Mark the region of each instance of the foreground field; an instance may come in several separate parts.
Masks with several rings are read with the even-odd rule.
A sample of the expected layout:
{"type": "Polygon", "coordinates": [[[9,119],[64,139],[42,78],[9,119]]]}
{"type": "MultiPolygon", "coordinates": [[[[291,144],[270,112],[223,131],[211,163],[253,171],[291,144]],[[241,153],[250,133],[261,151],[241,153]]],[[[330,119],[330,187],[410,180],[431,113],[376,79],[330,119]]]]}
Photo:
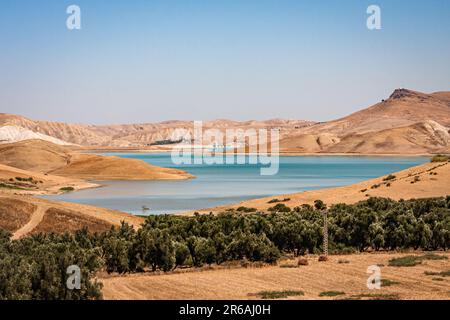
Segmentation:
{"type": "MultiPolygon", "coordinates": [[[[105,299],[192,299],[196,300],[217,299],[258,299],[262,297],[258,293],[265,291],[303,291],[304,295],[290,297],[287,299],[450,299],[450,277],[438,277],[424,274],[427,272],[441,272],[450,270],[450,260],[427,260],[414,267],[393,267],[388,265],[390,259],[408,255],[397,253],[368,253],[353,255],[331,256],[328,262],[318,262],[317,257],[312,255],[308,259],[309,265],[292,268],[279,267],[288,264],[294,264],[296,261],[281,261],[278,266],[269,266],[258,268],[228,268],[219,267],[209,270],[190,271],[161,275],[139,274],[120,276],[103,276],[99,278],[104,283],[103,294],[105,299]],[[366,285],[368,277],[367,268],[372,265],[380,265],[382,279],[394,281],[391,285],[385,285],[379,290],[369,290],[366,285]],[[334,297],[320,296],[320,293],[332,291],[345,293],[334,297]]],[[[450,253],[439,253],[450,258],[450,253]]]]}

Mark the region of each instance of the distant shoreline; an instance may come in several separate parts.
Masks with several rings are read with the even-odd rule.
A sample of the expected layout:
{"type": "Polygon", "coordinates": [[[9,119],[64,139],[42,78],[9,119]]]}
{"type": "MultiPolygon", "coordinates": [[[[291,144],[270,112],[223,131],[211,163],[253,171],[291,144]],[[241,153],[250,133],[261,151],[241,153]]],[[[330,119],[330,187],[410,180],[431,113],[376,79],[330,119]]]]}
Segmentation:
{"type": "MultiPolygon", "coordinates": [[[[388,153],[384,154],[376,153],[307,153],[284,151],[286,152],[280,152],[279,156],[287,157],[292,156],[292,157],[313,156],[337,156],[360,157],[431,157],[437,154],[423,153],[412,154],[410,153],[405,154],[403,153],[388,153]]],[[[74,150],[78,152],[93,153],[130,153],[157,154],[169,153],[172,151],[170,149],[164,150],[135,149],[112,149],[100,149],[95,148],[91,149],[74,150]]],[[[235,155],[249,155],[254,153],[235,153],[235,155]]],[[[223,154],[222,152],[217,154],[223,154]]]]}

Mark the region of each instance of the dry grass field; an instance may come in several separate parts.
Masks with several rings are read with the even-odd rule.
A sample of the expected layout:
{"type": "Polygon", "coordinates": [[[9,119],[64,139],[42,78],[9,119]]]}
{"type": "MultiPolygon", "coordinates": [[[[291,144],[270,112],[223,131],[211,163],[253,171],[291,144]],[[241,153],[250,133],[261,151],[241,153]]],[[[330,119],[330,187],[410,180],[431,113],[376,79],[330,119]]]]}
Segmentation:
{"type": "Polygon", "coordinates": [[[89,231],[94,232],[104,231],[109,229],[113,226],[119,226],[123,220],[137,229],[144,222],[143,218],[112,210],[79,204],[54,201],[21,195],[0,195],[0,228],[1,228],[13,233],[13,239],[17,239],[33,233],[44,232],[54,232],[58,233],[73,232],[87,226],[89,231]]]}
{"type": "Polygon", "coordinates": [[[389,266],[390,259],[409,255],[405,253],[371,253],[337,256],[331,256],[327,262],[318,262],[317,256],[308,257],[309,265],[286,269],[285,264],[296,266],[296,261],[281,261],[277,266],[251,267],[247,268],[239,267],[230,268],[214,267],[209,270],[201,270],[176,271],[170,274],[102,275],[100,279],[104,285],[103,293],[105,299],[192,299],[196,300],[219,299],[261,299],[260,292],[302,291],[304,295],[291,296],[287,299],[450,299],[450,277],[431,275],[425,275],[426,271],[436,273],[450,271],[450,253],[437,252],[449,259],[441,260],[427,260],[416,266],[410,267],[397,267],[389,266]],[[380,265],[382,282],[386,284],[379,289],[369,290],[366,285],[368,277],[367,268],[372,265],[380,265]],[[330,291],[341,292],[336,296],[330,296],[330,291]]]}
{"type": "Polygon", "coordinates": [[[36,206],[30,203],[22,201],[15,199],[10,199],[4,198],[0,200],[0,228],[4,229],[9,232],[14,232],[22,227],[30,220],[32,213],[36,210],[36,206]]]}
{"type": "Polygon", "coordinates": [[[112,225],[106,221],[69,210],[64,210],[56,208],[50,208],[46,210],[41,222],[29,233],[33,234],[54,232],[55,233],[75,232],[83,228],[87,228],[91,232],[104,232],[110,230],[112,225]]]}

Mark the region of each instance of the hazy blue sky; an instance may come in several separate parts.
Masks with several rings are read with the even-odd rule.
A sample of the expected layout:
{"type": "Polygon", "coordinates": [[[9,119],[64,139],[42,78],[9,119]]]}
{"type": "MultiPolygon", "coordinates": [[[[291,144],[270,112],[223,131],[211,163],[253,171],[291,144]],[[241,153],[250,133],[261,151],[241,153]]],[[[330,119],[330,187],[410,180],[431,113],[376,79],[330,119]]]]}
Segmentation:
{"type": "Polygon", "coordinates": [[[342,116],[372,104],[387,96],[398,86],[428,92],[450,89],[450,0],[405,1],[401,0],[325,0],[321,1],[283,0],[172,0],[127,1],[123,0],[0,0],[0,111],[41,119],[91,123],[114,123],[147,122],[175,119],[205,120],[219,118],[242,120],[280,117],[317,120],[327,120],[342,116]],[[378,4],[382,10],[382,30],[372,32],[366,28],[366,10],[369,4],[378,4]],[[69,31],[66,27],[66,7],[71,4],[80,5],[82,13],[82,30],[69,31]]]}

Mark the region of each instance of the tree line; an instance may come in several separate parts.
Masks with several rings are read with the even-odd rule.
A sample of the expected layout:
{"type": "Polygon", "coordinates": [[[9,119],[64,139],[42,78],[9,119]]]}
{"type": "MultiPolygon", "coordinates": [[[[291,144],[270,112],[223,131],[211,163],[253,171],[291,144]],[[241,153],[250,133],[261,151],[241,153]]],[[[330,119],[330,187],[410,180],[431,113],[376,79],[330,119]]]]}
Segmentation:
{"type": "Polygon", "coordinates": [[[329,247],[330,253],[345,253],[370,250],[420,249],[425,250],[447,250],[450,246],[450,196],[442,198],[394,201],[386,198],[371,198],[353,205],[337,204],[328,208],[320,201],[316,201],[315,206],[303,205],[292,209],[279,204],[267,213],[240,213],[235,211],[189,217],[170,215],[149,216],[141,228],[136,230],[125,223],[104,233],[91,234],[85,228],[71,235],[41,234],[14,241],[10,241],[10,235],[0,229],[0,299],[101,299],[101,284],[94,279],[95,273],[101,270],[120,273],[154,271],[160,270],[166,272],[182,267],[195,267],[234,260],[262,261],[268,263],[274,263],[284,254],[302,255],[322,252],[323,238],[322,232],[324,213],[328,215],[329,247]],[[78,265],[82,271],[81,290],[68,290],[65,284],[68,277],[66,270],[69,265],[78,265]]]}

